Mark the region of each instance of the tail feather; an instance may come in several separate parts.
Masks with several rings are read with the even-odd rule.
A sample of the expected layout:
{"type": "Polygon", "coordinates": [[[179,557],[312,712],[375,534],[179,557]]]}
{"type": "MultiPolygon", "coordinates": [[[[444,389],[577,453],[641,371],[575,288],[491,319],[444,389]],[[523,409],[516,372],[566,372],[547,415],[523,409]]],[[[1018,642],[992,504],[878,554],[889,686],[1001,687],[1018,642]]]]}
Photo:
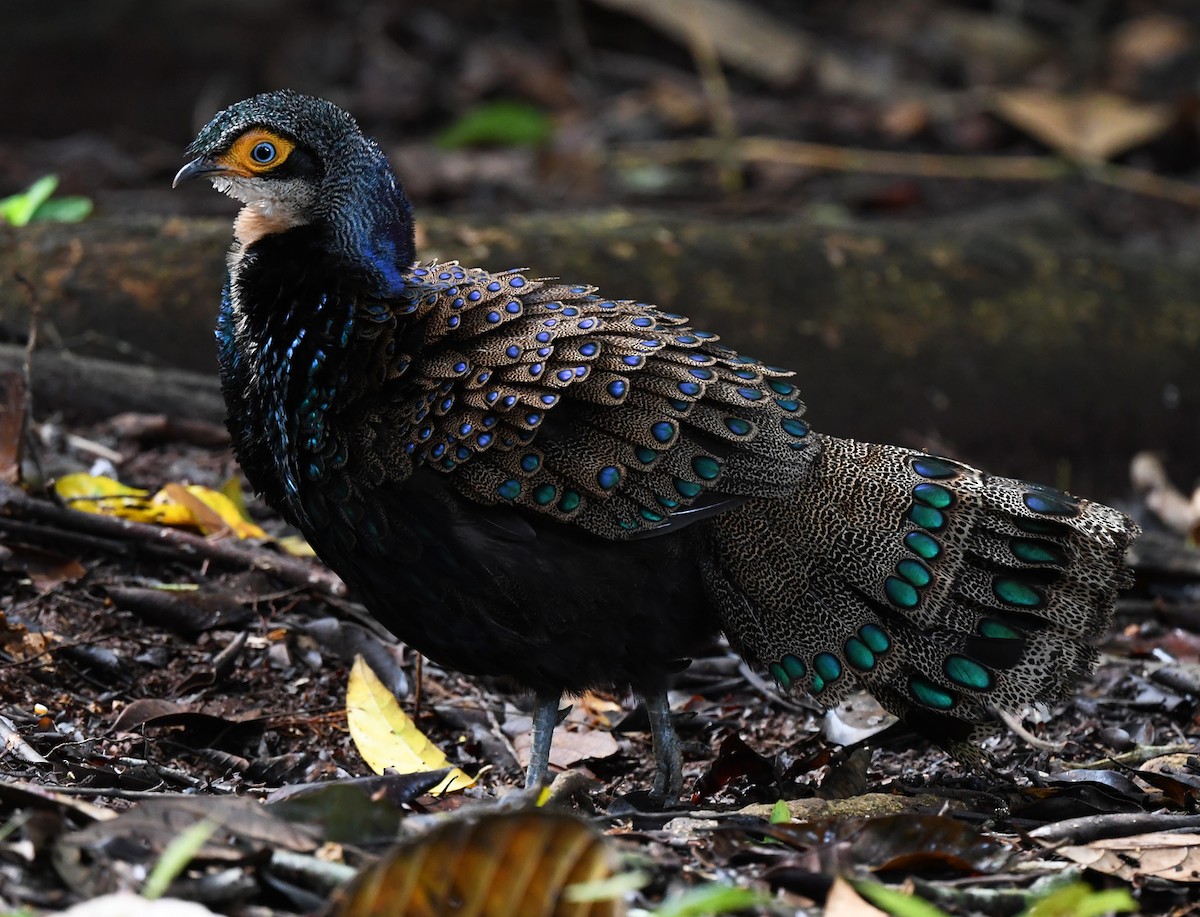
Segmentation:
{"type": "Polygon", "coordinates": [[[865,688],[896,714],[962,756],[978,755],[971,745],[994,725],[997,712],[1059,697],[1090,670],[1096,655],[1089,641],[1109,627],[1116,595],[1129,579],[1122,557],[1138,528],[1120,512],[1037,484],[993,476],[956,462],[905,449],[820,437],[820,452],[803,487],[789,499],[754,499],[716,519],[705,582],[722,613],[730,638],[746,655],[766,665],[781,685],[831,704],[856,687],[865,688]]]}

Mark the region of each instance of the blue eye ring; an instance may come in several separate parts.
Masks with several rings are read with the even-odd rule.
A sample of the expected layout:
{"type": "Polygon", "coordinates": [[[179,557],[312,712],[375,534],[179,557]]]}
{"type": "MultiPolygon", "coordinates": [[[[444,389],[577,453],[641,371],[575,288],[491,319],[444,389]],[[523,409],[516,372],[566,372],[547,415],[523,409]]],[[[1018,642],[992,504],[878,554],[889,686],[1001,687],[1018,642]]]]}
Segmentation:
{"type": "Polygon", "coordinates": [[[258,164],[263,165],[270,163],[277,157],[277,151],[275,145],[267,141],[260,141],[251,149],[250,156],[253,161],[258,164]]]}

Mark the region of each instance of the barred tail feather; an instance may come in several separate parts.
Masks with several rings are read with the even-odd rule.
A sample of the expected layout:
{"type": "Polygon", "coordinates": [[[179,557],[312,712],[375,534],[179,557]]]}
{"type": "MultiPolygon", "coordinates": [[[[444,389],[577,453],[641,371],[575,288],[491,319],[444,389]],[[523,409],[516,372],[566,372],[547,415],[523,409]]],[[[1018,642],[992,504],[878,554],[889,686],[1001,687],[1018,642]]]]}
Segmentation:
{"type": "Polygon", "coordinates": [[[899,448],[813,435],[821,449],[802,487],[787,499],[753,499],[716,519],[704,577],[732,640],[745,655],[765,665],[784,688],[808,693],[831,705],[856,686],[866,689],[920,732],[963,754],[995,724],[997,712],[1059,697],[1090,670],[1096,655],[1089,642],[1109,627],[1117,591],[1129,582],[1123,553],[1139,529],[1119,511],[1040,485],[991,475],[950,460],[899,448]]]}

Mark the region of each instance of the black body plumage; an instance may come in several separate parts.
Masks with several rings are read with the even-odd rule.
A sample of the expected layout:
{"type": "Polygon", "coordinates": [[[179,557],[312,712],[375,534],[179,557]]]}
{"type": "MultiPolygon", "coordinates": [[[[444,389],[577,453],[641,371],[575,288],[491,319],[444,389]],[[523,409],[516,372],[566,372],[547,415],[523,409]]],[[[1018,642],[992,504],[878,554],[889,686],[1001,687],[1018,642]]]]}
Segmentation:
{"type": "MultiPolygon", "coordinates": [[[[245,101],[221,113],[200,133],[179,179],[202,174],[243,201],[217,328],[222,378],[237,455],[252,485],[295,526],[395,635],[440,663],[468,673],[505,676],[547,700],[593,687],[631,688],[655,699],[688,656],[722,629],[745,656],[767,667],[782,686],[831,702],[860,685],[924,733],[965,755],[1002,710],[1060,695],[1090,668],[1094,654],[1087,641],[1108,626],[1116,593],[1127,578],[1122,554],[1137,528],[1116,510],[914,451],[829,438],[809,431],[791,374],[738,354],[678,317],[645,304],[606,299],[592,287],[540,280],[522,270],[489,272],[452,263],[415,265],[410,206],[379,149],[335,105],[279,91],[245,101]]],[[[659,790],[677,790],[670,759],[660,767],[659,790]]],[[[671,742],[659,721],[659,745],[671,742]]]]}

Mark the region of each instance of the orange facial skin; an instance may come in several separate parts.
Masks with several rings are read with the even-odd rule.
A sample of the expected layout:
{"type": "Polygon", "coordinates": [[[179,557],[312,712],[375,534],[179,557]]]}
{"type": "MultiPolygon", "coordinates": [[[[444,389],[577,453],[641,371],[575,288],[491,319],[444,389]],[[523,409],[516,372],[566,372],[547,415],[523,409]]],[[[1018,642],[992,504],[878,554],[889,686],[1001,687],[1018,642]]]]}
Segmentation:
{"type": "Polygon", "coordinates": [[[248,178],[261,175],[274,169],[283,163],[291,153],[295,146],[293,142],[271,131],[260,128],[251,128],[238,137],[227,151],[214,158],[216,162],[233,174],[248,178]],[[274,155],[266,158],[268,146],[274,151],[274,155]]]}

